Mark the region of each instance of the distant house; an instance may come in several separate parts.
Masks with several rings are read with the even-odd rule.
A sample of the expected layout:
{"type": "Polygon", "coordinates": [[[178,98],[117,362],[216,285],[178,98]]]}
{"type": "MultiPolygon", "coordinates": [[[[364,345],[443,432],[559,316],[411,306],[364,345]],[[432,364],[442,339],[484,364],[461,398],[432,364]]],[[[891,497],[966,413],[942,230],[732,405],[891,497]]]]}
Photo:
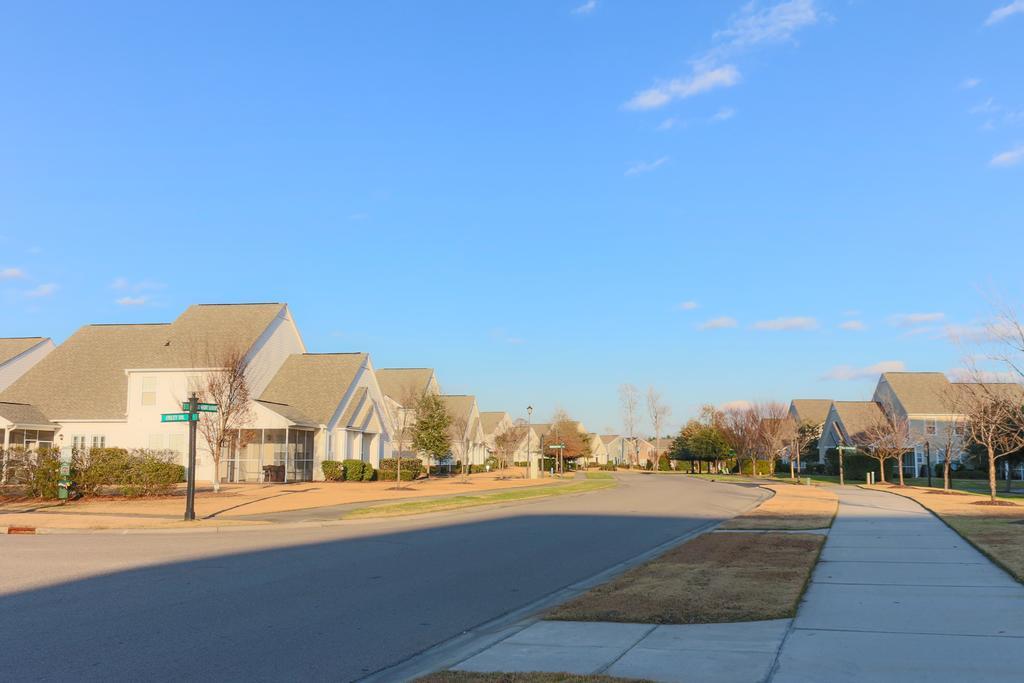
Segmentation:
{"type": "Polygon", "coordinates": [[[0,391],[4,390],[53,350],[55,346],[51,338],[37,337],[20,337],[16,338],[0,338],[0,391]]]}
{"type": "Polygon", "coordinates": [[[623,465],[630,464],[643,467],[649,461],[653,463],[657,461],[654,444],[644,439],[637,437],[631,440],[628,436],[614,435],[602,435],[601,438],[604,443],[610,460],[615,463],[623,465]]]}
{"type": "Polygon", "coordinates": [[[596,433],[590,433],[588,436],[590,440],[591,461],[600,465],[609,463],[609,452],[602,437],[596,433]]]}
{"type": "Polygon", "coordinates": [[[871,446],[870,430],[887,419],[881,405],[874,401],[833,401],[825,421],[821,437],[819,441],[819,462],[825,463],[827,451],[841,445],[850,447],[867,448],[871,446]]]}
{"type": "Polygon", "coordinates": [[[470,395],[442,395],[441,398],[452,418],[452,434],[454,443],[452,449],[453,459],[471,465],[483,465],[488,455],[487,446],[480,415],[475,397],[470,395]]]}
{"type": "Polygon", "coordinates": [[[828,416],[832,403],[832,399],[793,399],[790,404],[788,413],[796,428],[806,424],[811,424],[817,426],[823,425],[828,416]]]}
{"type": "MultiPolygon", "coordinates": [[[[387,406],[392,422],[396,429],[395,439],[403,419],[408,433],[416,421],[416,403],[425,395],[441,395],[441,389],[434,370],[427,368],[385,368],[377,370],[376,375],[380,387],[385,396],[387,406]]],[[[400,449],[402,457],[418,457],[410,443],[399,444],[395,443],[394,447],[397,453],[400,449]]],[[[407,433],[404,438],[411,442],[411,435],[407,433]]]]}

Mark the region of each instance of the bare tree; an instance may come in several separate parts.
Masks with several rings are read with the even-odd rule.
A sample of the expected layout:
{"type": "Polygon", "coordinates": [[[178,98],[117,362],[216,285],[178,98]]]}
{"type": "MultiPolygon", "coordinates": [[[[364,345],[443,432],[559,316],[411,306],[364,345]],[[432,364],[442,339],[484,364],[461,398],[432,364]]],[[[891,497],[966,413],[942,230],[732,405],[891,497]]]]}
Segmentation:
{"type": "Polygon", "coordinates": [[[880,482],[885,483],[885,463],[889,460],[896,460],[900,487],[905,486],[903,462],[903,456],[911,447],[909,423],[892,405],[883,405],[882,410],[882,416],[867,425],[858,440],[868,449],[867,454],[880,462],[880,482]]]}
{"type": "Polygon", "coordinates": [[[223,453],[231,449],[241,449],[247,445],[247,428],[253,421],[253,412],[247,374],[248,364],[246,354],[239,349],[229,348],[208,362],[207,367],[211,368],[202,377],[199,386],[195,388],[202,401],[217,404],[217,413],[203,413],[197,427],[205,442],[213,460],[214,471],[213,486],[215,493],[220,491],[220,464],[223,453]]]}
{"type": "Polygon", "coordinates": [[[413,386],[407,386],[403,390],[395,416],[394,433],[395,446],[394,455],[396,462],[396,477],[395,490],[402,489],[401,473],[402,469],[402,456],[408,446],[411,451],[414,435],[414,429],[416,422],[416,408],[423,396],[422,392],[417,391],[413,386]]]}
{"type": "Polygon", "coordinates": [[[805,422],[795,427],[795,431],[793,439],[793,444],[795,451],[795,468],[798,473],[801,468],[801,458],[804,450],[808,448],[812,444],[820,440],[823,429],[823,423],[817,423],[805,422]]]}
{"type": "MultiPolygon", "coordinates": [[[[781,403],[773,401],[758,404],[754,407],[759,417],[760,429],[760,439],[768,460],[772,463],[772,468],[774,472],[774,463],[780,457],[791,434],[792,429],[787,407],[781,403]]],[[[791,478],[793,477],[792,458],[791,460],[791,478]]]]}
{"type": "Polygon", "coordinates": [[[943,452],[943,490],[949,492],[951,487],[950,474],[953,455],[962,448],[964,435],[966,431],[966,425],[962,416],[956,415],[951,419],[943,421],[940,445],[943,452]]]}
{"type": "Polygon", "coordinates": [[[635,386],[627,383],[619,386],[619,396],[622,413],[624,432],[632,448],[630,455],[630,461],[633,466],[637,465],[639,460],[636,435],[638,418],[639,392],[635,386]]]}
{"type": "Polygon", "coordinates": [[[527,430],[527,425],[517,423],[498,434],[495,438],[495,448],[501,468],[505,468],[514,462],[514,455],[525,438],[527,430]]]}
{"type": "Polygon", "coordinates": [[[453,454],[456,458],[462,462],[462,473],[463,481],[468,481],[470,474],[469,454],[470,450],[469,424],[465,416],[456,416],[452,415],[450,420],[449,427],[450,442],[453,454]]]}
{"type": "Polygon", "coordinates": [[[752,475],[756,476],[756,452],[760,442],[760,420],[756,409],[751,405],[730,408],[722,412],[722,432],[737,458],[737,467],[742,474],[742,461],[745,457],[751,461],[752,475]]]}
{"type": "Polygon", "coordinates": [[[1020,452],[1024,447],[1024,409],[1021,404],[1021,392],[1016,384],[994,384],[977,381],[958,385],[960,389],[959,412],[965,416],[967,434],[970,440],[984,449],[987,455],[990,502],[996,503],[996,477],[997,459],[1020,452]]]}
{"type": "Polygon", "coordinates": [[[660,393],[655,390],[653,386],[649,386],[647,393],[647,408],[650,421],[655,433],[655,451],[654,456],[656,461],[660,460],[660,455],[659,450],[661,446],[660,439],[661,433],[665,428],[667,419],[671,414],[671,407],[663,403],[660,393]]]}

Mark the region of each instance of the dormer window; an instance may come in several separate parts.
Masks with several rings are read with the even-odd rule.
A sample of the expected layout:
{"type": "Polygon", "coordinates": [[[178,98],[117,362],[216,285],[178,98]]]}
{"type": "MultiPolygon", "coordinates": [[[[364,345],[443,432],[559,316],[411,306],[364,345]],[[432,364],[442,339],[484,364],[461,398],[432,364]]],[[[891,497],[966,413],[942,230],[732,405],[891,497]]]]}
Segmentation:
{"type": "Polygon", "coordinates": [[[143,377],[141,381],[141,406],[156,406],[156,377],[143,377]]]}

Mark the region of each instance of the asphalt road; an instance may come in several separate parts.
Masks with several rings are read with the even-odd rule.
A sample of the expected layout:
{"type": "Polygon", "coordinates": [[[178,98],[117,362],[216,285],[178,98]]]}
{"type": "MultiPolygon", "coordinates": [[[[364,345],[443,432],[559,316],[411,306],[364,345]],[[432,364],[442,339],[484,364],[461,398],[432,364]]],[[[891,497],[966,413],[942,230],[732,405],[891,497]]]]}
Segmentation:
{"type": "Polygon", "coordinates": [[[369,520],[328,528],[286,529],[203,534],[0,536],[0,680],[183,680],[354,680],[406,659],[427,648],[602,571],[695,528],[750,507],[759,496],[757,490],[674,476],[619,475],[618,488],[497,508],[389,520],[369,520]]]}

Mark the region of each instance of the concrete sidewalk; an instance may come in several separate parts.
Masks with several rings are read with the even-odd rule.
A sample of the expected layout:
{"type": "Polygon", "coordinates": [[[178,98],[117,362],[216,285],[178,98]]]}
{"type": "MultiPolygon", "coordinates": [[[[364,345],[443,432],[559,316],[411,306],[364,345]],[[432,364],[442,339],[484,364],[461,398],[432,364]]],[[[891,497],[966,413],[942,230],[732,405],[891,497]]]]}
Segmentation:
{"type": "Polygon", "coordinates": [[[1017,648],[1024,647],[1024,588],[916,502],[890,493],[852,488],[836,488],[841,503],[810,585],[794,620],[700,625],[666,625],[540,621],[512,631],[450,668],[471,671],[540,671],[602,674],[659,681],[710,681],[715,683],[877,681],[1022,681],[1017,648]]]}
{"type": "Polygon", "coordinates": [[[839,489],[840,508],[805,597],[782,648],[772,680],[778,683],[830,681],[1021,681],[1020,648],[1024,646],[1024,588],[944,524],[911,499],[883,492],[860,489],[839,489]]]}

